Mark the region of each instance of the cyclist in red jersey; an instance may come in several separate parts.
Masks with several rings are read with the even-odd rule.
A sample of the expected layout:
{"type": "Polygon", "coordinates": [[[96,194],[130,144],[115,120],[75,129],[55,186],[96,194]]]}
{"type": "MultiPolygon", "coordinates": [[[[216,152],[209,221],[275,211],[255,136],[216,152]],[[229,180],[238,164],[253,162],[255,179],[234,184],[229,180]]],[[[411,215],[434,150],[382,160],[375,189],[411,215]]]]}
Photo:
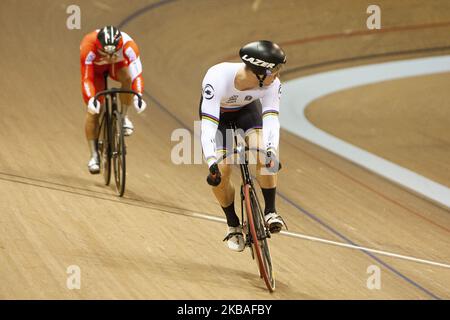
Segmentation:
{"type": "MultiPolygon", "coordinates": [[[[142,95],[144,84],[142,76],[142,66],[139,54],[139,49],[137,45],[129,35],[120,31],[115,26],[106,26],[101,29],[96,30],[87,34],[83,39],[80,46],[81,82],[83,99],[87,106],[87,110],[85,124],[85,132],[91,154],[88,167],[91,174],[95,174],[100,172],[98,149],[98,135],[100,104],[94,101],[94,97],[97,92],[104,90],[104,73],[108,72],[111,78],[121,83],[121,88],[133,90],[142,95]]],[[[141,107],[138,106],[138,97],[127,94],[120,94],[120,101],[123,108],[124,118],[124,131],[127,136],[131,135],[134,130],[134,127],[127,115],[128,107],[132,104],[138,113],[142,112],[146,108],[146,104],[143,100],[141,107]]]]}

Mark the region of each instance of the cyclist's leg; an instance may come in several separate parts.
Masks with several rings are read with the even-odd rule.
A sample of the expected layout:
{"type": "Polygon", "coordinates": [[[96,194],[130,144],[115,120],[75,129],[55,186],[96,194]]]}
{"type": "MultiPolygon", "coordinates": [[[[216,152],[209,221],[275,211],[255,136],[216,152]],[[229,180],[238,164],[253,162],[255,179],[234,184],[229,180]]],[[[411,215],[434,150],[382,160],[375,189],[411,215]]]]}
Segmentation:
{"type": "MultiPolygon", "coordinates": [[[[258,155],[252,157],[256,163],[256,177],[262,191],[265,203],[264,213],[268,222],[272,232],[276,232],[281,231],[282,221],[277,213],[275,204],[276,196],[277,176],[277,172],[272,172],[265,167],[265,161],[264,157],[260,152],[258,155]]],[[[245,114],[240,120],[242,122],[241,126],[245,129],[246,135],[246,141],[249,147],[265,150],[263,139],[262,124],[261,105],[259,99],[246,106],[247,110],[245,114]]]]}
{"type": "Polygon", "coordinates": [[[232,164],[219,164],[219,168],[222,174],[222,178],[221,182],[217,187],[213,187],[213,192],[221,206],[225,214],[227,221],[227,233],[224,239],[227,243],[229,249],[239,252],[244,250],[245,246],[242,227],[239,219],[235,211],[234,199],[235,191],[233,184],[230,179],[232,164]]]}
{"type": "MultiPolygon", "coordinates": [[[[245,246],[242,229],[240,222],[235,210],[234,197],[235,199],[235,189],[231,179],[232,163],[231,165],[232,158],[226,158],[223,163],[219,163],[219,169],[221,173],[221,181],[219,185],[211,188],[216,198],[225,214],[228,226],[227,230],[227,234],[224,241],[226,241],[229,249],[239,252],[244,250],[245,246]]],[[[226,123],[224,120],[228,118],[228,116],[221,116],[222,121],[219,121],[219,125],[216,136],[217,158],[219,159],[226,151],[232,151],[233,141],[231,133],[227,136],[226,123]],[[227,144],[231,144],[231,150],[227,144]]]]}
{"type": "MultiPolygon", "coordinates": [[[[119,63],[113,64],[111,67],[111,77],[115,80],[121,83],[121,88],[124,89],[131,90],[132,88],[132,80],[131,76],[129,72],[128,66],[125,62],[121,62],[119,63]]],[[[120,94],[119,97],[120,100],[122,105],[130,106],[132,102],[132,95],[128,94],[120,94]]]]}
{"type": "MultiPolygon", "coordinates": [[[[249,148],[257,148],[263,151],[265,150],[263,142],[262,123],[261,104],[259,100],[255,100],[241,109],[238,123],[239,127],[244,130],[246,142],[249,148]]],[[[274,188],[276,187],[277,179],[277,175],[271,173],[267,170],[265,170],[264,161],[265,159],[261,153],[249,152],[249,164],[256,164],[256,175],[258,182],[263,189],[274,188]]]]}
{"type": "Polygon", "coordinates": [[[85,134],[88,141],[96,140],[98,137],[98,129],[99,125],[98,122],[99,116],[98,114],[94,115],[91,114],[87,112],[86,114],[85,121],[85,134]]]}
{"type": "MultiPolygon", "coordinates": [[[[229,162],[230,159],[226,158],[224,162],[219,163],[219,169],[221,173],[221,183],[217,186],[212,188],[214,195],[221,206],[227,218],[227,224],[231,227],[236,227],[240,224],[238,216],[236,214],[234,204],[235,189],[231,179],[232,166],[229,162]]],[[[216,135],[216,139],[217,157],[219,158],[231,148],[227,147],[227,142],[229,145],[233,138],[228,134],[228,138],[227,136],[226,123],[227,115],[221,115],[221,118],[216,135]]]]}
{"type": "MultiPolygon", "coordinates": [[[[258,182],[263,189],[276,188],[277,184],[277,173],[272,172],[265,167],[265,160],[263,154],[259,153],[254,162],[256,163],[256,175],[258,182]]],[[[252,129],[246,132],[246,140],[249,148],[257,148],[264,151],[263,137],[263,133],[261,129],[252,129]]],[[[273,210],[275,209],[273,204],[273,210]]]]}
{"type": "MultiPolygon", "coordinates": [[[[85,127],[85,134],[88,141],[98,139],[98,127],[99,125],[98,120],[99,114],[93,115],[86,110],[85,127]]],[[[103,68],[95,69],[94,77],[93,81],[94,83],[95,93],[104,90],[104,89],[103,68]]],[[[86,106],[88,102],[88,97],[83,96],[86,106]]]]}
{"type": "MultiPolygon", "coordinates": [[[[221,183],[217,186],[212,188],[214,194],[220,205],[224,208],[229,207],[234,201],[234,197],[235,191],[234,186],[230,179],[232,170],[232,166],[229,164],[221,163],[218,165],[221,173],[221,183]]],[[[217,156],[219,157],[225,153],[225,150],[217,150],[217,156]]]]}
{"type": "MultiPolygon", "coordinates": [[[[131,76],[129,73],[128,66],[125,62],[121,62],[112,65],[110,71],[111,77],[115,80],[121,83],[121,88],[123,89],[132,90],[132,81],[131,76]]],[[[119,94],[119,98],[122,108],[122,113],[124,116],[124,123],[125,135],[130,135],[134,132],[134,127],[127,114],[128,110],[132,103],[133,95],[121,93],[119,94]]]]}
{"type": "MultiPolygon", "coordinates": [[[[97,114],[94,115],[86,111],[85,124],[85,135],[87,140],[90,153],[90,159],[88,165],[89,169],[91,173],[99,173],[99,166],[98,143],[99,115],[97,114]]],[[[103,76],[101,70],[97,70],[94,74],[94,86],[96,92],[100,91],[104,89],[104,81],[103,76]]],[[[88,98],[84,96],[84,100],[87,105],[88,98]]]]}

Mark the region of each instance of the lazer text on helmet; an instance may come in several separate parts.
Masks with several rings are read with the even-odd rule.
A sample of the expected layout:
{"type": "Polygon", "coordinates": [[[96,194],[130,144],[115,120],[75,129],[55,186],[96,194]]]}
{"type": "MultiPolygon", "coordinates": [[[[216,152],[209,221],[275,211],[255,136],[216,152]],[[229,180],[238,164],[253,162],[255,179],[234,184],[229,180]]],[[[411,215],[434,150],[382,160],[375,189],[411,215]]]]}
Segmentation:
{"type": "Polygon", "coordinates": [[[271,68],[275,67],[275,64],[273,63],[269,63],[259,59],[251,57],[248,57],[247,54],[243,56],[242,59],[249,62],[254,65],[263,67],[267,68],[271,68]]]}

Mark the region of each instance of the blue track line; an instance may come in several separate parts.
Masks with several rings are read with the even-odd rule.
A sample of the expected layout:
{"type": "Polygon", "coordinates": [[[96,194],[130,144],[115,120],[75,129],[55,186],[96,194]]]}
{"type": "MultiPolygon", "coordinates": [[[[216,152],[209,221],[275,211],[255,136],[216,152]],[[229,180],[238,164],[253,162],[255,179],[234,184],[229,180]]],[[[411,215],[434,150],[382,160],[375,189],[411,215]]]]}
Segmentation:
{"type": "MultiPolygon", "coordinates": [[[[337,236],[349,244],[356,246],[358,245],[346,237],[335,229],[319,218],[314,214],[307,211],[283,194],[284,193],[276,192],[280,197],[302,213],[324,227],[333,234],[337,236]]],[[[362,249],[358,249],[403,279],[410,284],[434,299],[441,300],[441,298],[431,292],[403,274],[371,253],[362,249]]],[[[168,4],[176,2],[178,0],[162,0],[142,8],[131,14],[118,24],[118,29],[122,28],[136,18],[144,13],[168,4]]],[[[180,125],[193,133],[193,130],[189,128],[186,124],[171,112],[155,98],[146,91],[143,93],[171,117],[180,125]]]]}

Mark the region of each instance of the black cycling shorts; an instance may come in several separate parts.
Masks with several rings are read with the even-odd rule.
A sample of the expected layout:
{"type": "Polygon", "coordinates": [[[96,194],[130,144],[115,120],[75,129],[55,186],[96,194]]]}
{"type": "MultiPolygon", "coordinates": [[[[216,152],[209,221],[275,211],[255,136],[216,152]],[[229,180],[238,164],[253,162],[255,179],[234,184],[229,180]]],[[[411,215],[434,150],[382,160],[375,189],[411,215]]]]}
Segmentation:
{"type": "MultiPolygon", "coordinates": [[[[233,145],[233,140],[232,131],[227,130],[230,122],[235,122],[237,129],[242,129],[246,135],[251,129],[262,129],[262,106],[259,99],[241,107],[238,111],[225,111],[221,108],[219,119],[218,129],[216,135],[216,150],[225,150],[228,142],[231,149],[233,145]]],[[[199,114],[201,120],[201,107],[203,99],[202,96],[200,100],[199,114]]]]}

